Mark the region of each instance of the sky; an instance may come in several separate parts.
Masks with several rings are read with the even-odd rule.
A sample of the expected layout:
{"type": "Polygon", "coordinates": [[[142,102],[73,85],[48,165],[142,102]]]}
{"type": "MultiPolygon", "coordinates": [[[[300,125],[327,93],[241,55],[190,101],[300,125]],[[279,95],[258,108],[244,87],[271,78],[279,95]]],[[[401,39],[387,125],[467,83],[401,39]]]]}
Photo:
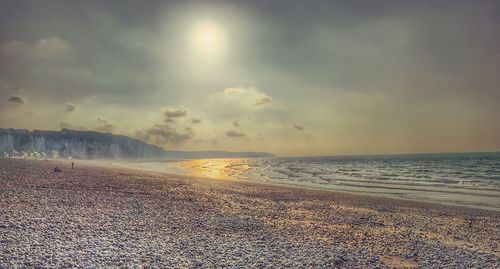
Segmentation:
{"type": "Polygon", "coordinates": [[[266,151],[282,156],[485,151],[500,151],[500,2],[491,0],[454,1],[332,1],[130,1],[126,0],[92,1],[52,1],[0,0],[0,127],[51,130],[65,128],[116,133],[134,137],[170,150],[205,150],[266,151]]]}

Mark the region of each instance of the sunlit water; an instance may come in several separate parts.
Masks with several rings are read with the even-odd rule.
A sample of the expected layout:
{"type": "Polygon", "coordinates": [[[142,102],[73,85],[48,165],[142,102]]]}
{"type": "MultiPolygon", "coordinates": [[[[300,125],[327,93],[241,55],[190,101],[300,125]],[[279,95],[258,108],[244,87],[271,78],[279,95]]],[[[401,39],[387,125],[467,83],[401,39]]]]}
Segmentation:
{"type": "Polygon", "coordinates": [[[297,185],[352,192],[358,192],[367,194],[437,202],[467,205],[500,210],[500,153],[465,153],[463,154],[429,154],[407,155],[339,157],[268,158],[236,159],[213,159],[191,160],[129,164],[134,167],[148,170],[202,177],[258,181],[297,185]]]}

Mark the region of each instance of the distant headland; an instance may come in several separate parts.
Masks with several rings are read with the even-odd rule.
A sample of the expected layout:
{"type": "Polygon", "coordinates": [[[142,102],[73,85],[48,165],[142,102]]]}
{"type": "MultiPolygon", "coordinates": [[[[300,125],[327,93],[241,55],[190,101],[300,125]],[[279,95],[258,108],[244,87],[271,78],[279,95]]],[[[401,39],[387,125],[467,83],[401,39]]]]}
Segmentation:
{"type": "Polygon", "coordinates": [[[35,130],[31,131],[24,129],[4,129],[0,128],[0,156],[6,157],[29,158],[39,159],[40,158],[64,158],[87,159],[182,159],[209,158],[227,158],[250,157],[273,157],[273,154],[262,152],[239,152],[217,151],[168,151],[158,146],[149,144],[137,139],[121,135],[91,131],[83,131],[64,129],[57,131],[35,130]]]}

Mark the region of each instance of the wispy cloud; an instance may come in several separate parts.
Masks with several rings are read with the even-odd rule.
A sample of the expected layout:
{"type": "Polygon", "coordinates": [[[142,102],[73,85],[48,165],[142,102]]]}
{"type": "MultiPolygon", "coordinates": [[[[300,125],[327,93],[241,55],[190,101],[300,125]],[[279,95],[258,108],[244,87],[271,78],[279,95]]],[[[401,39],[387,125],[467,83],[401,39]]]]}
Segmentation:
{"type": "Polygon", "coordinates": [[[223,94],[216,94],[217,99],[224,102],[235,103],[240,105],[241,107],[249,109],[259,109],[263,107],[272,103],[272,98],[265,93],[256,88],[252,87],[247,88],[241,87],[235,88],[228,88],[224,89],[223,94]]]}
{"type": "Polygon", "coordinates": [[[268,97],[265,97],[259,100],[253,105],[258,106],[259,106],[272,103],[272,99],[268,97]]]}
{"type": "Polygon", "coordinates": [[[48,38],[40,39],[32,43],[22,42],[24,41],[12,40],[6,44],[1,52],[7,57],[13,58],[17,60],[34,60],[57,61],[63,61],[71,59],[73,56],[72,48],[67,42],[57,37],[50,37],[48,38]]]}
{"type": "Polygon", "coordinates": [[[69,103],[67,104],[66,105],[65,111],[68,113],[71,113],[72,112],[76,109],[76,105],[71,103],[69,103]]]}
{"type": "Polygon", "coordinates": [[[100,125],[95,128],[96,130],[106,132],[113,132],[115,129],[117,127],[106,119],[98,117],[97,120],[100,124],[100,125]]]}
{"type": "Polygon", "coordinates": [[[298,129],[296,130],[303,131],[304,129],[304,127],[295,123],[296,122],[292,122],[292,124],[293,128],[298,129]]]}
{"type": "Polygon", "coordinates": [[[62,121],[59,123],[60,128],[67,129],[73,129],[73,125],[69,124],[69,123],[62,121]]]}

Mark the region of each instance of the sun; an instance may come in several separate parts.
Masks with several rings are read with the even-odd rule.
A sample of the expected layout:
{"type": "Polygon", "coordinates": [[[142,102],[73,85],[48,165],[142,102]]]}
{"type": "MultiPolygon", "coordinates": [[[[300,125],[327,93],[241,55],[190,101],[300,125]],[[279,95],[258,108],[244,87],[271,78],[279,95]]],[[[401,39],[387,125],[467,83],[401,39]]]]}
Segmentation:
{"type": "Polygon", "coordinates": [[[214,49],[218,47],[223,43],[224,35],[222,26],[219,24],[211,21],[209,22],[201,22],[197,24],[193,28],[192,37],[194,37],[194,43],[198,45],[201,49],[214,49]]]}
{"type": "Polygon", "coordinates": [[[228,41],[226,29],[225,29],[223,24],[212,21],[203,21],[192,25],[193,26],[189,32],[188,47],[189,53],[197,62],[204,61],[210,61],[212,62],[221,60],[226,53],[228,41]]]}
{"type": "Polygon", "coordinates": [[[214,39],[214,35],[212,33],[208,32],[203,32],[201,38],[201,43],[206,46],[211,46],[213,45],[215,40],[214,39]]]}

